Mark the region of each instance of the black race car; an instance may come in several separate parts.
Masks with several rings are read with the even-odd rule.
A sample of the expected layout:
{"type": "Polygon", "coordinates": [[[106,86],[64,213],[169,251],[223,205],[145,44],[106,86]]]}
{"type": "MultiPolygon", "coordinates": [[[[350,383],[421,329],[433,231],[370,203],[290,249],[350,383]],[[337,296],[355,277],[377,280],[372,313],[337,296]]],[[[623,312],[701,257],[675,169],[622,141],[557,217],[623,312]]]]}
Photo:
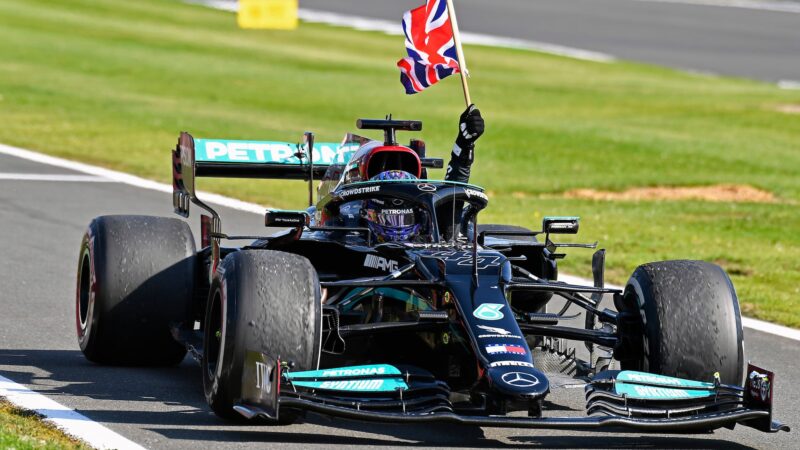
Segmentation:
{"type": "Polygon", "coordinates": [[[728,276],[720,267],[701,261],[661,261],[639,266],[623,290],[604,287],[604,249],[594,252],[592,287],[558,281],[557,263],[566,247],[596,248],[596,244],[556,243],[553,236],[578,233],[579,221],[574,217],[547,217],[537,232],[516,226],[478,223],[478,213],[487,206],[488,196],[479,186],[427,179],[427,170],[444,166],[442,160],[426,157],[424,142],[413,139],[408,147],[396,144],[396,130],[419,131],[420,121],[359,120],[359,128],[384,130],[383,142],[349,134],[341,144],[317,144],[308,132],[303,144],[197,139],[183,132],[172,157],[175,213],[188,218],[191,202],[208,212],[201,216],[200,251],[187,223],[179,219],[144,216],[103,216],[92,220],[82,242],[77,278],[76,321],[80,346],[87,359],[101,364],[168,365],[180,363],[188,352],[201,363],[205,397],[215,413],[227,419],[286,424],[309,411],[333,416],[384,422],[450,422],[489,426],[540,428],[590,428],[617,426],[660,432],[691,432],[741,424],[770,432],[790,429],[771,418],[774,374],[744,362],[742,326],[737,296],[728,276]],[[309,208],[301,211],[266,210],[264,224],[281,230],[266,236],[227,236],[215,211],[198,197],[194,180],[206,176],[296,179],[308,181],[309,208]],[[584,385],[587,415],[561,418],[546,409],[544,401],[551,389],[568,383],[584,385]],[[572,307],[583,311],[582,327],[565,326],[572,307]],[[614,310],[600,307],[603,296],[613,296],[614,310]],[[318,181],[317,202],[312,201],[314,183],[318,181]],[[222,246],[222,242],[245,242],[242,246],[222,246]]]}

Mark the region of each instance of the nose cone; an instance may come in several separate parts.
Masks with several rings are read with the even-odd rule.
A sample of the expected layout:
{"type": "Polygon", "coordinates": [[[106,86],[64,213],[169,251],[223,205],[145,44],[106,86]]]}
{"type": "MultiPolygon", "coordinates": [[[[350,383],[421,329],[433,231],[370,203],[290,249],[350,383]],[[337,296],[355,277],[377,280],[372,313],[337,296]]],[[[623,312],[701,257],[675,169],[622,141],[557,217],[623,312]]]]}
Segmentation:
{"type": "Polygon", "coordinates": [[[514,397],[530,399],[535,399],[543,397],[549,393],[549,381],[543,373],[535,368],[522,366],[509,366],[507,367],[500,367],[490,368],[488,372],[488,377],[491,385],[494,389],[503,394],[514,397]]]}

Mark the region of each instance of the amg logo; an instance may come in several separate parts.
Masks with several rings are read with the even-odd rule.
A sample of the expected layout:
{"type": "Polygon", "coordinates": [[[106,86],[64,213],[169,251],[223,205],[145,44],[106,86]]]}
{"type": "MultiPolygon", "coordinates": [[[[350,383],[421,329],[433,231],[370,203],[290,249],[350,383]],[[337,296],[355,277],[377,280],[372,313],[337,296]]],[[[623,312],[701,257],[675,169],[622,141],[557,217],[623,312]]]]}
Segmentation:
{"type": "Polygon", "coordinates": [[[256,386],[261,392],[266,394],[270,394],[272,386],[270,381],[271,375],[271,367],[263,362],[256,361],[256,386]]]}
{"type": "Polygon", "coordinates": [[[363,266],[383,270],[388,272],[392,272],[398,270],[398,262],[394,260],[389,259],[371,254],[367,254],[363,266]]]}

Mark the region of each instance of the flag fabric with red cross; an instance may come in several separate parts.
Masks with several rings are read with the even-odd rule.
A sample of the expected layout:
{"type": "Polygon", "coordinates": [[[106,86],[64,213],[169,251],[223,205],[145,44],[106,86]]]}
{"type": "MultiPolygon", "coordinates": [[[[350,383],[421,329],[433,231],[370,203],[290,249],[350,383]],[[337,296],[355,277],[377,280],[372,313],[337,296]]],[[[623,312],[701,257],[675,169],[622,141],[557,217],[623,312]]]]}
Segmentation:
{"type": "Polygon", "coordinates": [[[450,75],[460,72],[460,68],[446,1],[442,0],[428,0],[426,4],[406,12],[402,21],[408,57],[401,59],[397,64],[401,72],[401,81],[405,88],[407,94],[413,94],[421,91],[450,75]]]}

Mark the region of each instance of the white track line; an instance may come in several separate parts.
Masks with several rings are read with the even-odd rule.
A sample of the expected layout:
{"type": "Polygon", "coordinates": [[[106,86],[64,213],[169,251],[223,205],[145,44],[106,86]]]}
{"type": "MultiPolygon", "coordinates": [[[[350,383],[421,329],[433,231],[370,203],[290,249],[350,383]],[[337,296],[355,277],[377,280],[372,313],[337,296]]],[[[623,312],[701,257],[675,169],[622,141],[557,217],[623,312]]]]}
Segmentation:
{"type": "MultiPolygon", "coordinates": [[[[616,57],[605,53],[553,44],[528,40],[505,37],[477,33],[461,32],[461,39],[463,43],[476,45],[509,48],[534,51],[588,61],[606,63],[615,61],[616,57]]],[[[371,31],[380,32],[390,35],[402,35],[401,19],[394,21],[300,8],[298,12],[298,17],[305,22],[318,23],[349,28],[362,31],[371,31]]],[[[234,12],[238,11],[238,2],[219,0],[187,0],[188,3],[200,4],[211,8],[234,12]]]]}
{"type": "Polygon", "coordinates": [[[43,395],[33,391],[24,386],[6,378],[0,375],[0,396],[5,398],[14,405],[24,409],[34,411],[46,417],[44,420],[53,424],[65,433],[80,439],[93,446],[100,449],[145,450],[143,447],[79,413],[43,395]]]}
{"type": "MultiPolygon", "coordinates": [[[[476,33],[461,32],[462,42],[469,44],[534,51],[582,60],[605,63],[617,61],[616,57],[611,54],[548,43],[476,33]]],[[[399,24],[393,21],[300,8],[297,17],[307,22],[324,24],[349,28],[362,31],[374,31],[392,35],[402,35],[399,24]]],[[[763,1],[713,0],[629,0],[634,1],[657,3],[669,3],[741,8],[796,13],[800,13],[800,3],[787,4],[788,2],[763,1]]],[[[197,4],[216,9],[234,12],[238,11],[238,2],[229,0],[183,0],[187,3],[197,4]]],[[[800,89],[800,82],[788,80],[781,80],[776,85],[782,89],[800,89]]],[[[712,72],[682,69],[690,73],[699,73],[710,76],[719,76],[712,72]]]]}
{"type": "MultiPolygon", "coordinates": [[[[100,176],[137,187],[168,193],[172,193],[172,186],[120,172],[54,157],[31,151],[0,144],[0,153],[50,165],[69,169],[84,173],[100,176]]],[[[263,214],[266,207],[215,194],[200,191],[197,195],[207,202],[239,210],[263,214]]],[[[800,341],[800,330],[790,328],[750,318],[743,318],[743,323],[745,327],[791,339],[800,341]]],[[[591,281],[586,279],[562,274],[558,279],[571,283],[577,284],[592,285],[591,281]]],[[[622,289],[620,286],[608,285],[608,287],[622,289]]]]}
{"type": "MultiPolygon", "coordinates": [[[[55,157],[11,146],[0,144],[0,153],[28,160],[71,170],[146,189],[168,193],[172,194],[172,185],[157,182],[121,172],[55,157]]],[[[267,207],[241,201],[209,192],[198,191],[198,195],[206,202],[224,206],[234,209],[260,214],[264,214],[267,207]]]]}
{"type": "Polygon", "coordinates": [[[789,90],[800,90],[800,81],[788,80],[780,80],[777,84],[779,88],[789,90]]]}
{"type": "Polygon", "coordinates": [[[749,0],[632,0],[634,1],[654,3],[666,3],[705,6],[735,8],[755,10],[775,12],[800,13],[800,4],[789,1],[771,1],[749,0]]]}
{"type": "Polygon", "coordinates": [[[6,180],[17,181],[44,181],[67,182],[116,182],[113,180],[97,176],[87,175],[74,175],[52,174],[41,174],[19,173],[0,173],[0,181],[6,180]]]}

